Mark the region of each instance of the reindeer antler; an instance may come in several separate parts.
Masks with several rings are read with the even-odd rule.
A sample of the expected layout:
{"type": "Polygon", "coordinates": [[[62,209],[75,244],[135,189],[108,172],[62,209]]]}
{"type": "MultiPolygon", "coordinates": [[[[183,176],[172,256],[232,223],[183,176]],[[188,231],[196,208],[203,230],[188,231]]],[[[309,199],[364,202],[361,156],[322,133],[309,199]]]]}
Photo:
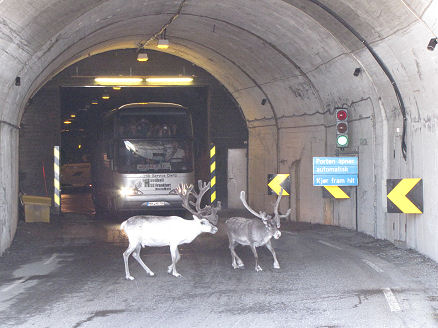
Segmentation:
{"type": "Polygon", "coordinates": [[[262,220],[266,220],[270,218],[270,216],[265,213],[266,212],[261,211],[258,213],[251,208],[249,206],[246,201],[245,196],[245,191],[241,191],[240,195],[240,199],[247,210],[255,216],[262,219],[262,220]]]}
{"type": "Polygon", "coordinates": [[[182,198],[182,207],[183,207],[191,213],[195,215],[199,214],[191,208],[189,204],[189,198],[194,186],[190,184],[191,185],[185,184],[179,184],[177,188],[173,191],[182,198]]]}
{"type": "Polygon", "coordinates": [[[195,193],[193,185],[181,184],[174,190],[174,193],[179,195],[182,199],[182,206],[186,209],[191,213],[201,218],[205,218],[211,222],[212,224],[216,225],[218,220],[217,213],[221,208],[221,204],[219,201],[217,206],[213,207],[207,204],[203,209],[201,206],[202,199],[204,195],[210,188],[210,182],[206,183],[201,180],[198,180],[199,193],[195,193]],[[189,199],[190,195],[196,199],[195,203],[189,199]],[[191,208],[195,206],[195,209],[191,208]]]}
{"type": "Polygon", "coordinates": [[[278,212],[278,209],[280,202],[284,189],[282,187],[280,191],[280,192],[275,204],[274,209],[274,218],[276,222],[278,228],[280,228],[280,218],[284,218],[290,215],[291,209],[287,209],[289,210],[285,213],[287,214],[280,215],[278,212]]]}

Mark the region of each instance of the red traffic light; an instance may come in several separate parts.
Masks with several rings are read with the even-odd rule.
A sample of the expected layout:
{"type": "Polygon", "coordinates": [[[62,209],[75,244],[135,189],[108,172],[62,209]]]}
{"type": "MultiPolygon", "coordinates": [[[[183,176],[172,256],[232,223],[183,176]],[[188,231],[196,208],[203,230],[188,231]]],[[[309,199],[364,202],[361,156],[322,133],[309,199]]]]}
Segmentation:
{"type": "Polygon", "coordinates": [[[346,123],[340,122],[342,123],[338,123],[337,126],[337,131],[340,133],[344,133],[346,132],[348,128],[346,123]]]}
{"type": "Polygon", "coordinates": [[[346,110],[338,110],[336,114],[337,115],[337,119],[341,121],[342,121],[346,120],[348,115],[347,114],[346,110]]]}

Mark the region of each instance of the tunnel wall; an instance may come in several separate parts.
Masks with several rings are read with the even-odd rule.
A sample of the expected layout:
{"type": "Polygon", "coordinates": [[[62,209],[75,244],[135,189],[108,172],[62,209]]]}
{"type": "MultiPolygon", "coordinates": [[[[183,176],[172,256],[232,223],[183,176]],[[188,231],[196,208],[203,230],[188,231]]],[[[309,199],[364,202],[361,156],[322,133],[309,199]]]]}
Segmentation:
{"type": "Polygon", "coordinates": [[[60,105],[59,86],[48,84],[35,95],[29,103],[20,125],[19,167],[20,189],[24,194],[53,197],[53,179],[54,175],[53,168],[53,147],[60,144],[60,125],[61,121],[60,112],[60,105]]]}
{"type": "Polygon", "coordinates": [[[17,228],[18,214],[18,156],[18,127],[4,122],[0,122],[0,208],[0,254],[8,248],[15,234],[17,228]]]}
{"type": "MultiPolygon", "coordinates": [[[[358,0],[322,1],[367,39],[393,76],[401,92],[407,111],[407,162],[400,152],[402,117],[392,84],[361,41],[326,12],[313,5],[316,1],[264,1],[257,10],[250,1],[242,1],[238,11],[233,1],[224,0],[220,3],[188,1],[183,13],[167,31],[176,43],[171,51],[209,71],[229,90],[240,105],[250,128],[249,147],[250,202],[268,209],[273,198],[266,193],[266,174],[279,169],[291,170],[296,178],[294,188],[298,191],[296,201],[289,201],[295,208],[294,219],[318,223],[333,224],[351,228],[416,249],[438,261],[438,225],[435,219],[437,163],[435,152],[437,141],[436,89],[438,72],[438,51],[428,52],[426,46],[430,39],[438,34],[438,1],[372,1],[363,2],[358,0]],[[357,201],[331,201],[322,199],[320,192],[309,185],[309,170],[311,155],[335,155],[333,132],[333,108],[343,104],[350,106],[353,114],[352,131],[352,147],[360,156],[360,185],[357,190],[357,201]],[[386,214],[386,178],[422,177],[424,181],[424,215],[386,214]],[[306,98],[296,92],[299,85],[310,92],[306,98]],[[352,74],[356,67],[363,67],[363,73],[355,78],[352,74]],[[261,99],[267,99],[267,105],[260,105],[261,99]],[[302,156],[291,152],[302,151],[302,156]]],[[[0,79],[0,97],[5,100],[1,113],[2,120],[18,125],[27,100],[53,74],[77,60],[94,53],[118,48],[135,47],[147,31],[154,31],[168,21],[175,8],[174,1],[151,1],[151,6],[136,7],[134,1],[120,9],[118,1],[84,2],[79,11],[76,3],[63,3],[65,7],[50,8],[51,0],[45,0],[46,22],[38,19],[40,13],[36,8],[19,15],[17,9],[9,5],[4,15],[14,23],[1,45],[5,51],[0,60],[7,67],[0,79]],[[17,75],[23,76],[20,89],[12,85],[17,75]],[[46,24],[52,18],[55,24],[46,24]]],[[[1,183],[13,204],[16,182],[2,176],[1,183]]],[[[7,203],[7,225],[14,226],[13,206],[7,203]]],[[[0,154],[8,169],[15,157],[0,154]]],[[[8,138],[8,144],[14,143],[14,137],[2,132],[3,138],[8,138]]],[[[2,241],[2,245],[8,245],[12,240],[2,241]]]]}

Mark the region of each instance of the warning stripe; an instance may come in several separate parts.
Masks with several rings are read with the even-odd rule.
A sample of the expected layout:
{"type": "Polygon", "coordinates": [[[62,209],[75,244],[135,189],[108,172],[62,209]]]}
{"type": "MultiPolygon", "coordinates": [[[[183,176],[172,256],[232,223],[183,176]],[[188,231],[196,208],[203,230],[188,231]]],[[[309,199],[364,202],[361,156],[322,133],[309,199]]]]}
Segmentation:
{"type": "MultiPolygon", "coordinates": [[[[422,214],[422,178],[406,178],[402,179],[387,179],[396,185],[392,187],[392,190],[388,190],[387,199],[392,202],[393,206],[387,203],[388,211],[390,213],[398,212],[401,213],[422,214]],[[410,197],[410,192],[414,190],[419,185],[421,193],[418,195],[412,195],[412,200],[410,197]],[[420,204],[418,206],[414,202],[420,204]]],[[[387,189],[391,188],[389,183],[387,181],[387,189]]]]}
{"type": "Polygon", "coordinates": [[[334,198],[339,199],[346,199],[351,198],[338,186],[324,186],[324,187],[334,198]]]}
{"type": "Polygon", "coordinates": [[[210,202],[212,206],[215,206],[216,198],[216,149],[214,144],[212,143],[210,146],[210,193],[211,197],[210,202]]]}
{"type": "Polygon", "coordinates": [[[60,155],[59,146],[54,146],[54,201],[55,207],[60,207],[60,159],[60,155]]]}

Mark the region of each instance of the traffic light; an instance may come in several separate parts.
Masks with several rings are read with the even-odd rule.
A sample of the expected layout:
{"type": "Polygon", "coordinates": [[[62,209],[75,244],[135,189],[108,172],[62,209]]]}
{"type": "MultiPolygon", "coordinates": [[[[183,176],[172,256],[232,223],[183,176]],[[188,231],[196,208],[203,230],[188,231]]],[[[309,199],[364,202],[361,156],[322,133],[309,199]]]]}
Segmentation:
{"type": "Polygon", "coordinates": [[[348,130],[348,113],[347,109],[343,108],[338,108],[340,109],[336,109],[336,146],[339,148],[343,148],[348,147],[349,143],[348,130]]]}

